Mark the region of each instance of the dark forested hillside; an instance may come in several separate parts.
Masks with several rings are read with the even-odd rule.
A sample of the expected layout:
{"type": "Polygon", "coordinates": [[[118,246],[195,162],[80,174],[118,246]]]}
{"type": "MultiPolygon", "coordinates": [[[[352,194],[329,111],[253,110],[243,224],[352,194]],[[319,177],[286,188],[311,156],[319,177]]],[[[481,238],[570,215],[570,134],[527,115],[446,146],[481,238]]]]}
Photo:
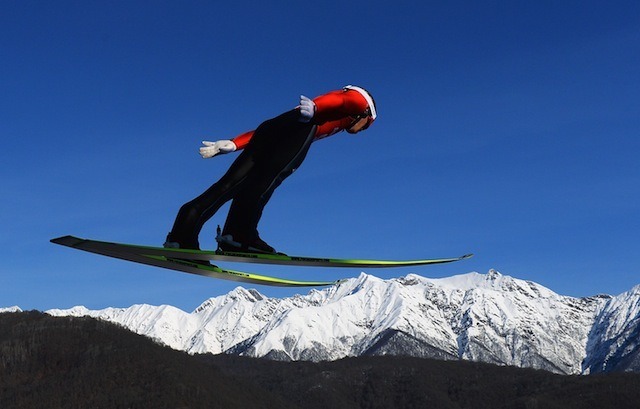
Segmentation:
{"type": "Polygon", "coordinates": [[[297,362],[289,363],[222,355],[192,356],[160,346],[151,341],[112,324],[87,318],[54,318],[38,312],[0,314],[0,408],[84,408],[89,407],[114,408],[393,408],[636,408],[640,399],[640,374],[613,374],[593,376],[561,376],[545,372],[465,362],[436,361],[416,358],[386,357],[355,358],[323,363],[297,362]]]}
{"type": "Polygon", "coordinates": [[[290,407],[285,402],[261,388],[239,382],[221,373],[215,366],[201,362],[186,354],[156,344],[147,338],[132,333],[113,324],[88,318],[54,318],[38,312],[0,314],[0,408],[252,408],[290,407]]]}

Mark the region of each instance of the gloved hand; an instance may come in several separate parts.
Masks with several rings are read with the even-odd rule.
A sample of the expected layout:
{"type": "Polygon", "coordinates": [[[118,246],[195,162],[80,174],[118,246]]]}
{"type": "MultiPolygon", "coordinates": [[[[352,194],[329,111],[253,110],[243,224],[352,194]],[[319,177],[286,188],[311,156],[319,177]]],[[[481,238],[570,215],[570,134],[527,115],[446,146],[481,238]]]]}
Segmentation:
{"type": "Polygon", "coordinates": [[[300,111],[301,116],[299,120],[301,122],[308,123],[313,117],[315,113],[316,109],[316,105],[312,100],[302,94],[300,97],[300,104],[298,107],[300,111]]]}
{"type": "Polygon", "coordinates": [[[219,154],[224,154],[236,151],[237,147],[233,141],[229,140],[221,140],[216,142],[202,141],[203,146],[199,148],[200,154],[203,158],[210,158],[219,154]]]}

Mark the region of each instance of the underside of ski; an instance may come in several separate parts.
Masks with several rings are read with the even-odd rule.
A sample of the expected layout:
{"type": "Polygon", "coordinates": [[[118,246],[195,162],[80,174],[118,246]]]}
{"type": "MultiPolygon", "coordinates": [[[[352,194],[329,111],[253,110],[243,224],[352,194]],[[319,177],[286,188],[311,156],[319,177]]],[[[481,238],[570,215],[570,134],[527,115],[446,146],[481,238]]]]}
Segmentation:
{"type": "Polygon", "coordinates": [[[221,268],[205,261],[191,260],[184,253],[170,255],[149,254],[145,251],[137,252],[142,248],[138,246],[123,246],[115,243],[111,243],[80,239],[72,236],[65,236],[51,240],[51,242],[57,244],[105,256],[163,268],[188,273],[221,279],[260,285],[298,287],[325,286],[338,283],[333,281],[302,281],[262,275],[221,268]]]}

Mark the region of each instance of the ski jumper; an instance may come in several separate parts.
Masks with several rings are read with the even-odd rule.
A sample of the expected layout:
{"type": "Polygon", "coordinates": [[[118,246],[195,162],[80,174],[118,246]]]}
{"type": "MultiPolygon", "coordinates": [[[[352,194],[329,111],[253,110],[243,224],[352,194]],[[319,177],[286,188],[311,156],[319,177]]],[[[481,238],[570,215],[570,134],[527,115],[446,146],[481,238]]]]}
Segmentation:
{"type": "Polygon", "coordinates": [[[242,243],[251,243],[259,239],[257,226],[265,206],[277,187],[301,165],[312,142],[326,137],[347,129],[354,124],[354,119],[368,110],[373,110],[371,97],[367,98],[361,92],[347,88],[341,90],[333,91],[313,99],[317,109],[309,123],[301,122],[300,108],[296,108],[264,122],[254,130],[237,136],[233,141],[241,152],[225,174],[202,194],[181,207],[169,237],[180,244],[181,248],[199,248],[198,237],[203,225],[228,201],[233,199],[222,235],[232,235],[235,241],[242,243]]]}

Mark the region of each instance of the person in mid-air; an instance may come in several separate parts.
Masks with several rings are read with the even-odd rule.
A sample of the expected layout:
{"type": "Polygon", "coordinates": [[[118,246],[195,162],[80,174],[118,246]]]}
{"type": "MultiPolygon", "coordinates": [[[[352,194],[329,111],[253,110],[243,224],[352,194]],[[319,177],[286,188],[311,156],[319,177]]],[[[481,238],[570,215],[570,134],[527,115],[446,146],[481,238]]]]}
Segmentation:
{"type": "Polygon", "coordinates": [[[260,238],[257,228],[263,209],[275,190],[303,161],[312,142],[344,130],[353,134],[367,129],[377,117],[375,103],[369,92],[362,88],[349,85],[340,90],[332,91],[312,99],[301,95],[300,103],[296,108],[264,122],[255,130],[244,133],[231,140],[222,140],[215,142],[204,141],[199,153],[205,159],[239,150],[243,150],[222,178],[199,196],[181,207],[171,230],[163,246],[170,248],[199,249],[198,236],[203,226],[226,201],[233,200],[222,232],[216,239],[220,250],[241,252],[276,253],[275,249],[260,238]]]}

